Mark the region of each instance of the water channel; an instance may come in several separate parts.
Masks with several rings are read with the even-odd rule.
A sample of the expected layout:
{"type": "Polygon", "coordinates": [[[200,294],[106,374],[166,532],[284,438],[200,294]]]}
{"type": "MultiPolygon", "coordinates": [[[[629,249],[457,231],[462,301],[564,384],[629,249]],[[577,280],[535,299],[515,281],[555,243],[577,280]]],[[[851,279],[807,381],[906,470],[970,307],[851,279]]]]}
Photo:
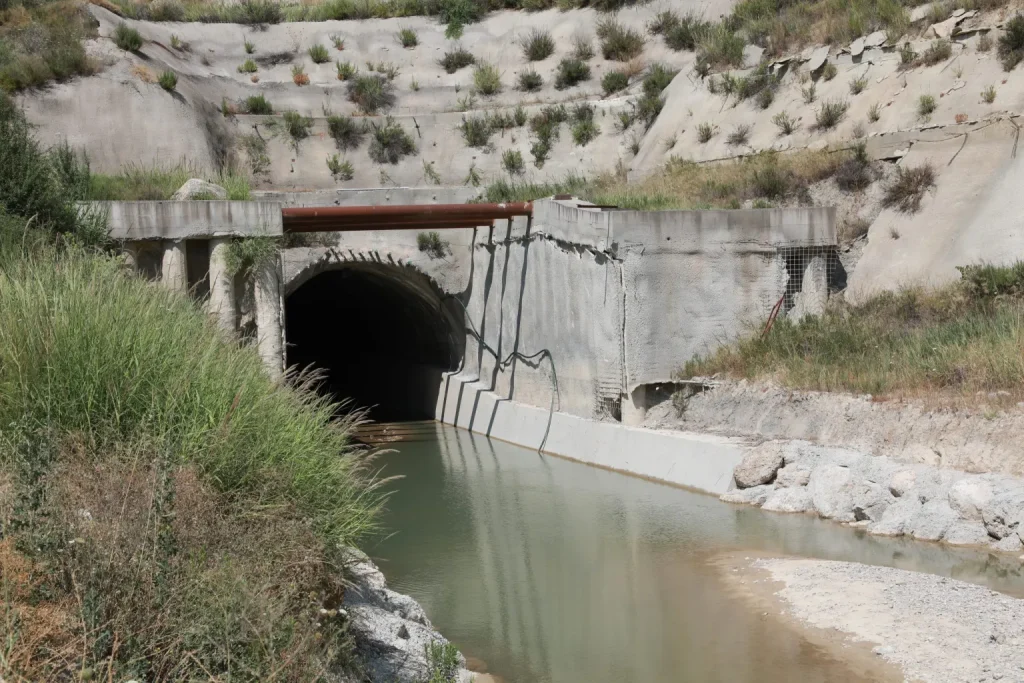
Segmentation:
{"type": "Polygon", "coordinates": [[[727,592],[711,559],[726,550],[744,550],[863,562],[931,572],[986,584],[1017,595],[1024,593],[1024,578],[1004,570],[1001,558],[912,541],[874,537],[805,515],[774,514],[720,502],[715,498],[548,456],[460,430],[438,426],[438,440],[402,443],[383,459],[385,474],[399,475],[384,523],[392,534],[368,548],[394,588],[419,600],[436,626],[465,653],[486,663],[488,670],[510,683],[825,682],[860,681],[862,675],[727,592]]]}

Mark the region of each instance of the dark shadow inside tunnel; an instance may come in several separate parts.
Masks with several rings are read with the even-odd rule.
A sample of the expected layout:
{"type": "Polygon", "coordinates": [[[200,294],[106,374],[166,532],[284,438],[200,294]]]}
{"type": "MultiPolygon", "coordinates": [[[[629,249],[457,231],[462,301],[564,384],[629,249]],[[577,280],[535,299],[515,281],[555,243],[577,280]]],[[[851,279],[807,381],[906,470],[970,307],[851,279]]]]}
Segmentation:
{"type": "Polygon", "coordinates": [[[435,284],[420,272],[401,266],[358,262],[317,274],[294,290],[286,299],[287,364],[291,367],[317,367],[325,376],[319,388],[337,400],[351,399],[353,406],[370,409],[370,417],[377,421],[432,419],[444,372],[458,369],[464,349],[463,310],[458,301],[444,297],[435,284]]]}

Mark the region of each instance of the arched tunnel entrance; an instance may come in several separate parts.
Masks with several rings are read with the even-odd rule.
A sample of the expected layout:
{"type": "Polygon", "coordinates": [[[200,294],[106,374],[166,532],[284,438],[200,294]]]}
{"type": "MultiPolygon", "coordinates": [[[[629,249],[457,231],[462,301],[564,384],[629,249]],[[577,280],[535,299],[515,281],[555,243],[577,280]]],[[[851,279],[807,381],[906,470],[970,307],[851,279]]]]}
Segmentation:
{"type": "Polygon", "coordinates": [[[338,400],[351,399],[356,407],[370,408],[370,417],[377,421],[395,421],[433,418],[443,372],[458,369],[464,351],[463,308],[456,300],[444,297],[433,281],[418,271],[397,265],[357,262],[319,273],[295,288],[286,298],[287,365],[305,368],[312,365],[326,374],[320,389],[338,400]]]}

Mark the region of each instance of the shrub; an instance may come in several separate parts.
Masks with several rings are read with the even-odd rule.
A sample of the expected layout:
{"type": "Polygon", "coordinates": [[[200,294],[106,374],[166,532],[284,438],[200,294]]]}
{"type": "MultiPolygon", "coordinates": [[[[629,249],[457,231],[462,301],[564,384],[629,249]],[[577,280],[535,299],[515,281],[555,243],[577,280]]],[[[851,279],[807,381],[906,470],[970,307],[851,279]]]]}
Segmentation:
{"type": "Polygon", "coordinates": [[[390,109],[395,101],[393,84],[384,77],[379,75],[367,74],[368,75],[357,76],[347,81],[347,96],[349,100],[367,114],[373,114],[390,109]]]}
{"type": "Polygon", "coordinates": [[[886,189],[883,198],[883,205],[904,213],[913,213],[919,210],[921,201],[926,191],[935,186],[935,171],[929,163],[916,167],[898,167],[896,176],[886,189]]]}
{"type": "Polygon", "coordinates": [[[826,82],[830,81],[834,79],[838,73],[838,70],[834,63],[829,62],[825,64],[825,65],[822,71],[822,77],[826,82]]]}
{"type": "Polygon", "coordinates": [[[643,35],[635,30],[627,28],[617,21],[612,19],[602,19],[597,26],[597,34],[600,41],[602,53],[605,59],[623,62],[628,61],[638,56],[642,53],[645,42],[643,35]]]}
{"type": "Polygon", "coordinates": [[[344,151],[356,148],[360,145],[367,131],[364,123],[350,117],[334,115],[328,115],[327,121],[328,132],[339,150],[344,151]]]}
{"type": "Polygon", "coordinates": [[[946,60],[950,58],[952,54],[952,48],[950,40],[941,39],[933,41],[921,57],[920,60],[924,65],[930,66],[946,60]]]}
{"type": "Polygon", "coordinates": [[[308,85],[310,81],[309,77],[305,72],[304,67],[301,65],[293,65],[291,69],[292,77],[294,83],[299,86],[308,85]]]}
{"type": "Polygon", "coordinates": [[[237,22],[257,26],[280,23],[282,17],[281,4],[275,0],[242,0],[235,6],[237,9],[234,18],[237,22]]]}
{"type": "Polygon", "coordinates": [[[742,124],[735,127],[735,129],[731,132],[727,138],[728,145],[738,146],[747,144],[752,127],[747,124],[742,124]]]}
{"type": "Polygon", "coordinates": [[[850,91],[852,95],[857,95],[864,91],[867,85],[867,78],[862,76],[858,78],[851,80],[849,85],[850,91]]]}
{"type": "Polygon", "coordinates": [[[873,103],[869,109],[868,116],[869,121],[873,123],[880,120],[881,112],[881,106],[877,103],[873,103]]]}
{"type": "Polygon", "coordinates": [[[263,94],[248,96],[243,102],[243,110],[246,114],[259,115],[269,115],[273,114],[273,107],[263,94]]]}
{"type": "Polygon", "coordinates": [[[337,51],[343,51],[345,46],[345,42],[343,38],[336,34],[332,34],[328,37],[337,51]]]}
{"type": "Polygon", "coordinates": [[[802,88],[802,96],[805,103],[809,104],[814,102],[816,98],[816,85],[812,83],[802,88]]]}
{"type": "Polygon", "coordinates": [[[246,59],[236,70],[240,73],[256,73],[258,69],[257,63],[252,59],[246,59]]]}
{"type": "Polygon", "coordinates": [[[1024,294],[1024,262],[1018,261],[1008,266],[996,266],[985,264],[979,264],[955,267],[960,273],[964,288],[972,298],[979,300],[992,299],[1006,297],[1021,298],[1024,294]]]}
{"type": "Polygon", "coordinates": [[[118,48],[127,51],[134,52],[139,50],[143,43],[142,37],[137,30],[122,22],[117,25],[114,34],[114,41],[118,48]]]}
{"type": "Polygon", "coordinates": [[[679,18],[677,22],[667,27],[662,33],[665,43],[669,48],[677,51],[686,50],[695,50],[710,31],[713,26],[696,14],[691,13],[679,18]]]}
{"type": "Polygon", "coordinates": [[[314,63],[319,64],[326,63],[330,59],[327,47],[321,44],[316,44],[308,48],[308,54],[310,58],[314,63]]]}
{"type": "Polygon", "coordinates": [[[181,22],[186,20],[186,14],[185,9],[180,3],[175,0],[165,0],[155,3],[151,3],[149,7],[149,20],[160,22],[181,22]]]}
{"type": "Polygon", "coordinates": [[[178,78],[175,72],[170,70],[167,70],[162,72],[158,78],[159,85],[166,91],[170,92],[175,91],[178,80],[178,78]]]}
{"type": "Polygon", "coordinates": [[[302,115],[295,111],[287,111],[282,116],[282,125],[285,132],[291,139],[293,146],[297,152],[299,143],[303,140],[309,137],[313,124],[313,119],[302,115]]]}
{"type": "Polygon", "coordinates": [[[629,78],[623,71],[609,71],[602,79],[602,88],[606,96],[622,90],[629,86],[629,78]]]}
{"type": "Polygon", "coordinates": [[[905,42],[900,51],[900,64],[901,68],[908,68],[914,64],[918,56],[909,42],[905,42]]]}
{"type": "Polygon", "coordinates": [[[485,10],[485,5],[475,0],[440,0],[438,15],[439,20],[446,25],[445,36],[449,39],[459,39],[462,35],[464,26],[479,21],[482,17],[485,10]]]}
{"type": "Polygon", "coordinates": [[[483,115],[477,115],[475,116],[463,117],[462,121],[459,127],[467,146],[481,148],[487,146],[493,132],[493,128],[489,119],[483,115]]]}
{"type": "Polygon", "coordinates": [[[522,105],[518,105],[513,112],[513,121],[516,127],[522,127],[527,123],[528,117],[526,110],[522,105]]]}
{"type": "Polygon", "coordinates": [[[477,92],[484,96],[492,96],[502,91],[501,75],[496,66],[488,63],[480,63],[475,68],[473,74],[474,85],[477,92]]]}
{"type": "Polygon", "coordinates": [[[354,168],[351,161],[341,159],[338,154],[334,154],[327,158],[326,163],[330,173],[336,181],[345,181],[352,180],[354,176],[354,168]]]}
{"type": "Polygon", "coordinates": [[[840,123],[845,116],[848,109],[848,101],[839,99],[834,99],[825,101],[816,113],[816,127],[820,130],[828,130],[833,128],[840,123]]]}
{"type": "Polygon", "coordinates": [[[370,123],[372,130],[372,138],[369,148],[369,156],[378,163],[397,164],[403,156],[414,154],[417,150],[415,143],[402,126],[389,115],[383,124],[370,123]]]}
{"type": "Polygon", "coordinates": [[[246,54],[253,54],[256,48],[255,44],[248,40],[245,40],[243,44],[246,54]]]}
{"type": "Polygon", "coordinates": [[[477,59],[469,52],[460,46],[455,49],[446,53],[439,63],[448,74],[452,74],[459,70],[475,63],[477,59]]]}
{"type": "Polygon", "coordinates": [[[572,126],[571,131],[574,142],[577,146],[584,146],[599,135],[600,129],[592,117],[576,121],[572,126]]]}
{"type": "Polygon", "coordinates": [[[983,101],[988,104],[992,104],[996,98],[996,90],[993,85],[989,85],[986,89],[982,91],[981,96],[983,101]]]}
{"type": "Polygon", "coordinates": [[[530,62],[543,60],[552,55],[555,51],[555,43],[549,32],[538,29],[534,29],[520,41],[524,56],[530,62]]]}
{"type": "MultiPolygon", "coordinates": [[[[419,251],[426,253],[431,258],[442,258],[451,251],[449,243],[443,240],[438,232],[434,231],[422,232],[417,235],[417,244],[419,251]]],[[[442,681],[452,680],[453,679],[442,678],[438,679],[442,681]]],[[[458,663],[456,660],[455,666],[457,670],[458,663]]]]}
{"type": "Polygon", "coordinates": [[[563,90],[574,86],[589,79],[591,74],[589,65],[584,61],[578,58],[564,58],[559,64],[556,71],[555,86],[557,90],[563,90]]]}
{"type": "Polygon", "coordinates": [[[772,118],[772,122],[777,126],[781,135],[790,135],[796,130],[796,122],[785,110],[777,114],[772,118]]]}
{"type": "Polygon", "coordinates": [[[521,176],[524,172],[525,167],[522,153],[518,150],[506,150],[502,155],[502,166],[510,175],[517,176],[521,176]]]}
{"type": "Polygon", "coordinates": [[[927,118],[932,114],[938,106],[934,97],[926,94],[919,97],[917,107],[918,115],[922,118],[927,118]]]}
{"type": "Polygon", "coordinates": [[[706,143],[717,133],[717,126],[708,122],[703,122],[697,126],[697,135],[698,141],[702,144],[706,143]]]}
{"type": "Polygon", "coordinates": [[[865,189],[871,182],[870,162],[865,144],[860,142],[855,148],[853,156],[843,161],[838,167],[834,176],[837,186],[843,191],[855,191],[865,189]]]}
{"type": "Polygon", "coordinates": [[[768,109],[774,101],[775,91],[775,87],[766,87],[759,92],[756,97],[756,102],[759,108],[763,110],[768,109]]]}
{"type": "Polygon", "coordinates": [[[977,45],[977,50],[981,52],[985,52],[989,51],[992,47],[992,39],[989,33],[986,32],[979,37],[977,45]]]}
{"type": "Polygon", "coordinates": [[[521,71],[518,77],[517,86],[520,91],[529,92],[534,92],[540,89],[543,84],[543,80],[540,74],[533,69],[521,71]]]}
{"type": "Polygon", "coordinates": [[[643,80],[642,88],[645,95],[660,95],[663,90],[669,85],[676,76],[677,72],[659,63],[656,63],[651,65],[643,80]]]}
{"type": "Polygon", "coordinates": [[[418,36],[416,31],[410,28],[401,28],[396,37],[399,43],[405,48],[412,48],[418,46],[418,36]]]}
{"type": "Polygon", "coordinates": [[[999,58],[1003,63],[1003,68],[1009,71],[1024,59],[1024,15],[1018,14],[1007,22],[1004,28],[1003,35],[999,36],[999,58]]]}
{"type": "Polygon", "coordinates": [[[572,41],[573,48],[572,55],[576,60],[587,61],[594,57],[594,52],[591,39],[589,35],[578,33],[573,36],[572,41]]]}
{"type": "Polygon", "coordinates": [[[745,43],[742,37],[733,31],[724,23],[720,23],[707,30],[699,45],[698,61],[714,67],[740,67],[743,63],[743,51],[745,43]]]}
{"type": "Polygon", "coordinates": [[[357,74],[358,70],[351,62],[345,61],[336,61],[337,79],[343,81],[347,81],[357,74]]]}

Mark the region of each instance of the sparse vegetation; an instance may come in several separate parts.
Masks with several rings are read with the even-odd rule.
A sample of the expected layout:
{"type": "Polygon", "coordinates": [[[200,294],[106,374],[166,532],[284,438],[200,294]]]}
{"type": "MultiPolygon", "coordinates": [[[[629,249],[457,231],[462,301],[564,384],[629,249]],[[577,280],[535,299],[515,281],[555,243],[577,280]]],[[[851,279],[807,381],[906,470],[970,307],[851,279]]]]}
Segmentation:
{"type": "Polygon", "coordinates": [[[249,170],[253,177],[258,178],[267,173],[271,163],[267,148],[267,142],[256,133],[241,135],[239,139],[242,148],[245,153],[249,166],[249,170]]]}
{"type": "Polygon", "coordinates": [[[343,81],[347,81],[353,78],[358,72],[358,68],[348,61],[336,61],[337,79],[343,81]]]}
{"type": "Polygon", "coordinates": [[[813,103],[816,99],[816,86],[814,83],[810,83],[801,89],[803,101],[807,104],[813,103]]]}
{"type": "Polygon", "coordinates": [[[418,45],[418,35],[416,31],[410,28],[401,28],[396,37],[399,43],[402,47],[407,49],[415,47],[418,45]]]}
{"type": "Polygon", "coordinates": [[[862,142],[855,146],[852,156],[841,163],[836,170],[835,179],[837,186],[844,191],[857,191],[865,189],[873,180],[870,164],[870,159],[868,155],[866,145],[862,142]]]}
{"type": "Polygon", "coordinates": [[[1004,70],[1009,71],[1024,59],[1024,15],[1018,14],[1008,21],[1004,27],[1003,33],[999,38],[999,58],[1002,62],[1004,70]]]}
{"type": "Polygon", "coordinates": [[[874,123],[880,120],[881,114],[881,106],[877,103],[873,103],[869,109],[868,114],[868,118],[869,122],[874,123]]]}
{"type": "Polygon", "coordinates": [[[852,95],[857,95],[863,92],[867,86],[867,78],[863,76],[851,80],[849,85],[850,91],[852,95]]]}
{"type": "Polygon", "coordinates": [[[189,45],[180,39],[178,35],[172,33],[170,42],[172,49],[183,51],[189,51],[189,45]]]}
{"type": "Polygon", "coordinates": [[[159,85],[166,91],[171,92],[175,91],[178,80],[177,74],[173,71],[167,70],[162,72],[158,78],[159,85]]]}
{"type": "Polygon", "coordinates": [[[977,50],[980,52],[988,52],[992,47],[993,42],[990,34],[987,32],[981,35],[978,39],[977,46],[977,50]]]}
{"type": "Polygon", "coordinates": [[[309,47],[307,51],[310,58],[315,64],[321,64],[329,61],[330,57],[327,47],[321,44],[316,44],[309,47]]]}
{"type": "Polygon", "coordinates": [[[357,148],[362,142],[367,132],[365,123],[346,116],[334,115],[328,115],[327,120],[328,132],[339,150],[346,151],[357,148]]]}
{"type": "Polygon", "coordinates": [[[785,110],[777,114],[772,118],[772,122],[778,127],[780,135],[784,136],[792,134],[796,128],[796,122],[785,110]]]}
{"type": "Polygon", "coordinates": [[[609,71],[602,79],[602,88],[606,96],[607,96],[625,89],[629,83],[629,78],[623,71],[609,71]]]}
{"type": "Polygon", "coordinates": [[[90,173],[85,199],[96,201],[149,201],[168,200],[189,178],[203,178],[227,189],[229,200],[248,200],[250,196],[249,180],[245,175],[233,172],[210,173],[203,169],[183,164],[171,166],[145,166],[132,164],[124,166],[117,174],[106,174],[90,173]]]}
{"type": "Polygon", "coordinates": [[[347,81],[347,98],[365,113],[372,115],[382,111],[387,111],[394,105],[395,99],[393,83],[385,77],[375,74],[357,75],[347,81]]]}
{"type": "Polygon", "coordinates": [[[717,133],[718,127],[710,122],[703,122],[697,126],[697,138],[699,143],[704,144],[710,141],[713,136],[717,133]]]}
{"type": "Polygon", "coordinates": [[[256,48],[255,44],[249,40],[245,40],[243,44],[244,49],[247,54],[252,54],[255,52],[256,48]]]}
{"type": "Polygon", "coordinates": [[[343,51],[345,47],[345,41],[340,35],[334,34],[330,34],[329,38],[337,51],[343,51]]]}
{"type": "Polygon", "coordinates": [[[988,104],[992,104],[996,98],[996,88],[992,85],[990,85],[984,89],[981,94],[981,97],[984,102],[988,104]]]}
{"type": "Polygon", "coordinates": [[[937,107],[936,99],[931,95],[925,94],[918,97],[917,110],[919,117],[923,118],[928,118],[934,112],[937,107]]]}
{"type": "Polygon", "coordinates": [[[838,70],[834,63],[828,61],[822,69],[822,79],[827,82],[833,80],[836,76],[838,74],[838,70]]]}
{"type": "Polygon", "coordinates": [[[354,176],[354,167],[351,161],[341,159],[338,154],[334,154],[327,158],[326,163],[332,178],[336,181],[345,181],[352,180],[354,176]]]}
{"type": "Polygon", "coordinates": [[[305,72],[304,67],[300,64],[294,65],[291,67],[292,79],[296,86],[301,86],[308,85],[310,81],[309,77],[305,72]]]}
{"type": "Polygon", "coordinates": [[[645,42],[643,35],[639,32],[624,26],[615,19],[603,19],[598,23],[596,32],[600,41],[602,53],[605,59],[623,62],[629,61],[642,53],[645,42]]]}
{"type": "Polygon", "coordinates": [[[945,39],[940,39],[932,42],[920,58],[920,63],[927,66],[931,66],[943,61],[948,60],[952,55],[952,45],[950,41],[945,39]]]}
{"type": "Polygon", "coordinates": [[[557,90],[563,90],[577,85],[582,82],[590,79],[591,74],[589,65],[584,61],[578,58],[564,58],[559,64],[557,68],[555,80],[555,86],[557,90]]]}
{"type": "Polygon", "coordinates": [[[369,147],[369,156],[376,162],[382,164],[396,164],[405,156],[416,153],[417,149],[414,141],[400,124],[389,115],[384,122],[380,124],[371,122],[372,138],[369,147]]]}
{"type": "Polygon", "coordinates": [[[524,92],[535,92],[541,88],[543,84],[543,80],[540,74],[531,69],[527,69],[520,72],[517,81],[517,89],[524,92]]]}
{"type": "Polygon", "coordinates": [[[739,67],[743,65],[743,51],[745,44],[744,39],[729,26],[724,23],[714,25],[706,31],[699,44],[697,62],[714,68],[739,67]]]}
{"type": "Polygon", "coordinates": [[[592,105],[586,104],[580,104],[573,108],[572,117],[573,123],[571,129],[574,142],[577,146],[584,146],[594,139],[600,133],[600,129],[594,119],[594,109],[592,105]]]}
{"type": "Polygon", "coordinates": [[[695,13],[687,13],[681,17],[669,10],[661,12],[649,27],[649,31],[653,34],[661,34],[668,47],[676,51],[687,50],[695,50],[709,33],[712,25],[695,13]]]}
{"type": "Polygon", "coordinates": [[[442,258],[450,252],[450,244],[442,239],[439,233],[434,230],[429,232],[422,232],[417,235],[417,244],[419,251],[427,254],[431,258],[442,258]]]}
{"type": "Polygon", "coordinates": [[[502,153],[502,166],[509,175],[514,176],[520,176],[524,174],[525,166],[522,154],[519,150],[510,149],[502,153]]]}
{"type": "Polygon", "coordinates": [[[471,163],[463,182],[467,185],[474,187],[478,187],[482,182],[482,178],[479,172],[475,167],[475,163],[471,163]]]}
{"type": "Polygon", "coordinates": [[[471,147],[482,148],[488,146],[493,130],[490,120],[484,115],[473,115],[468,117],[463,117],[462,121],[459,127],[467,146],[471,147]]]}
{"type": "Polygon", "coordinates": [[[435,185],[442,186],[442,179],[440,175],[434,167],[434,162],[423,159],[422,163],[424,175],[424,179],[435,185]]]}
{"type": "Polygon", "coordinates": [[[501,75],[496,66],[489,63],[479,63],[475,68],[473,74],[474,85],[476,92],[484,96],[492,96],[497,94],[502,91],[501,75]]]}
{"type": "Polygon", "coordinates": [[[521,39],[520,44],[525,58],[530,62],[543,60],[555,53],[555,44],[553,39],[548,31],[535,29],[521,39]]]}
{"type": "Polygon", "coordinates": [[[486,5],[470,0],[441,0],[437,6],[438,21],[446,25],[445,36],[449,39],[457,39],[461,37],[465,25],[477,22],[482,18],[486,10],[486,5]]]}
{"type": "Polygon", "coordinates": [[[438,62],[448,74],[452,74],[459,70],[475,63],[477,59],[469,52],[460,46],[453,50],[446,52],[443,58],[438,62]]]}
{"type": "Polygon", "coordinates": [[[236,70],[240,73],[248,73],[246,74],[256,73],[258,70],[258,65],[254,60],[250,58],[245,60],[236,70]]]}
{"type": "Polygon", "coordinates": [[[595,54],[592,44],[592,40],[589,35],[582,33],[576,33],[572,38],[572,57],[576,60],[583,61],[587,61],[593,58],[595,54]]]}
{"type": "Polygon", "coordinates": [[[143,43],[142,37],[137,30],[122,22],[117,25],[114,34],[114,41],[116,46],[122,50],[131,52],[135,52],[139,50],[143,43]]]}
{"type": "Polygon", "coordinates": [[[926,164],[916,167],[898,167],[896,176],[886,188],[883,198],[883,205],[904,213],[916,213],[920,208],[920,204],[925,193],[935,185],[935,172],[931,165],[926,164]]]}
{"type": "Polygon", "coordinates": [[[775,91],[775,87],[766,87],[759,92],[755,98],[758,107],[763,110],[768,109],[774,101],[775,91]]]}
{"type": "Polygon", "coordinates": [[[825,100],[816,113],[816,127],[820,130],[830,130],[839,124],[845,116],[849,106],[847,100],[837,99],[825,100]]]}
{"type": "Polygon", "coordinates": [[[298,153],[299,144],[310,136],[314,120],[310,117],[304,116],[295,111],[288,111],[283,113],[281,123],[282,130],[290,139],[294,150],[298,153]]]}
{"type": "Polygon", "coordinates": [[[905,42],[900,51],[900,67],[905,69],[913,66],[916,61],[918,56],[909,42],[905,42]]]}
{"type": "Polygon", "coordinates": [[[734,146],[739,146],[747,144],[752,127],[746,124],[742,124],[735,127],[733,131],[728,135],[727,140],[728,144],[734,146]]]}

